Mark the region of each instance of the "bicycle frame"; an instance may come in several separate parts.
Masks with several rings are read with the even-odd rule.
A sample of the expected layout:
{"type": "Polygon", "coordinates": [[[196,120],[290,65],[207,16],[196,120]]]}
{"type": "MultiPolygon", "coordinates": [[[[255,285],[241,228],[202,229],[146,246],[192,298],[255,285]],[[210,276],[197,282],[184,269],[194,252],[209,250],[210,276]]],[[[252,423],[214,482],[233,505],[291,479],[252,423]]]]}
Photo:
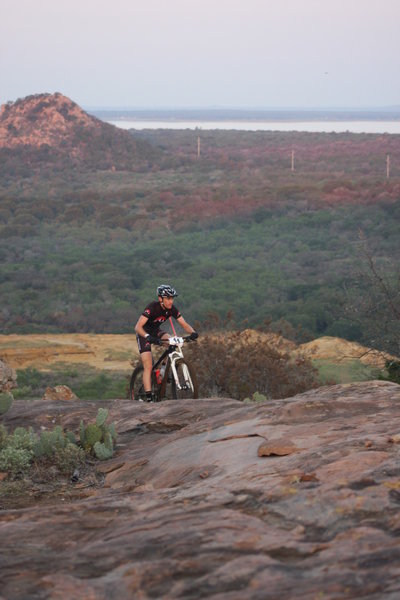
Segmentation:
{"type": "MultiPolygon", "coordinates": [[[[188,338],[173,336],[168,339],[169,346],[151,368],[154,373],[161,363],[168,357],[165,370],[162,381],[158,386],[162,396],[165,391],[168,376],[170,371],[172,371],[172,375],[174,379],[177,390],[182,390],[177,372],[176,365],[177,360],[184,358],[182,347],[185,342],[188,338]]],[[[191,382],[190,374],[187,371],[185,374],[187,379],[191,382]]]]}

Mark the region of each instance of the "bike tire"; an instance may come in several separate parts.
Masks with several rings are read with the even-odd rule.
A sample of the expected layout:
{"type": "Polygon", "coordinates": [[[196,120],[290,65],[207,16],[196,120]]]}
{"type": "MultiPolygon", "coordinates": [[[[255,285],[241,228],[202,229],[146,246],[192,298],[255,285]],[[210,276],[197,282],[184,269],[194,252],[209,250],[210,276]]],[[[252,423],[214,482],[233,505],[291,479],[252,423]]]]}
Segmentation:
{"type": "Polygon", "coordinates": [[[159,393],[160,401],[165,400],[175,399],[175,396],[173,394],[173,390],[172,386],[173,378],[170,362],[168,361],[163,379],[162,383],[159,389],[159,393]]]}
{"type": "Polygon", "coordinates": [[[172,394],[174,399],[198,399],[198,387],[196,375],[193,368],[187,361],[183,359],[177,360],[175,365],[178,377],[180,389],[176,384],[174,377],[172,375],[172,394]]]}
{"type": "MultiPolygon", "coordinates": [[[[129,399],[135,401],[146,402],[146,395],[144,390],[143,381],[143,365],[138,365],[134,370],[131,376],[129,388],[129,399]]],[[[158,400],[159,392],[159,387],[155,379],[155,375],[152,371],[152,392],[156,400],[158,400]]]]}

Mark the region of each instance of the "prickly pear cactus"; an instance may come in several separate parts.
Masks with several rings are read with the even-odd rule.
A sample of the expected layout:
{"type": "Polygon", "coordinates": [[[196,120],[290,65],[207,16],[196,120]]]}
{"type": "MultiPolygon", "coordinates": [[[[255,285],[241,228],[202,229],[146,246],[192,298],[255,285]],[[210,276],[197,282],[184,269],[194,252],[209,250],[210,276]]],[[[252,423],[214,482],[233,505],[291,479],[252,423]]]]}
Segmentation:
{"type": "Polygon", "coordinates": [[[108,416],[108,409],[100,408],[99,407],[98,412],[96,418],[96,425],[99,427],[103,426],[108,416]]]}
{"type": "Polygon", "coordinates": [[[112,457],[114,448],[114,441],[116,441],[117,435],[114,423],[107,425],[106,420],[108,416],[108,409],[100,408],[98,411],[96,418],[96,423],[91,423],[85,426],[82,420],[80,423],[80,431],[79,429],[80,444],[85,450],[88,453],[94,454],[99,460],[105,460],[112,457]]]}
{"type": "Polygon", "coordinates": [[[96,456],[99,460],[106,460],[112,457],[113,453],[113,449],[108,449],[110,448],[106,447],[105,443],[96,442],[94,446],[94,452],[96,456]]]}
{"type": "Polygon", "coordinates": [[[96,442],[100,442],[102,440],[103,434],[102,430],[95,424],[88,424],[85,430],[85,440],[84,444],[85,448],[92,449],[96,442]]]}
{"type": "Polygon", "coordinates": [[[85,445],[85,426],[83,422],[83,420],[81,420],[80,422],[79,433],[81,447],[85,445]]]}

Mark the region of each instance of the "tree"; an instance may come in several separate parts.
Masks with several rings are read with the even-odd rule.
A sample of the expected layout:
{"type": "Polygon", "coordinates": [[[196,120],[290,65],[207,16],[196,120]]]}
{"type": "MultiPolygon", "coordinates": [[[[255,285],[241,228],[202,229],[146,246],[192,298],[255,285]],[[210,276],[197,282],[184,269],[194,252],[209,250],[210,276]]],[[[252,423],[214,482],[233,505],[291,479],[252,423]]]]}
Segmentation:
{"type": "Polygon", "coordinates": [[[360,264],[353,287],[349,292],[350,300],[348,314],[360,324],[362,329],[363,341],[370,346],[400,357],[400,271],[398,266],[394,264],[393,259],[380,259],[374,256],[364,234],[359,232],[360,246],[359,250],[360,264]]]}

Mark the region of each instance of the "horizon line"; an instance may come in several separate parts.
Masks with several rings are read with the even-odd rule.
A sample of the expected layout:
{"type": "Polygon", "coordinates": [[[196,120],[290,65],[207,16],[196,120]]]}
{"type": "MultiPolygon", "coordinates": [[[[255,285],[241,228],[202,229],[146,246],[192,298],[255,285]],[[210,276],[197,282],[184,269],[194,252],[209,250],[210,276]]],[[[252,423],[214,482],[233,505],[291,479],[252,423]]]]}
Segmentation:
{"type": "Polygon", "coordinates": [[[232,111],[318,111],[400,111],[400,105],[388,105],[352,106],[272,106],[268,107],[262,106],[218,106],[214,105],[206,106],[130,106],[115,106],[109,105],[103,106],[82,104],[82,108],[86,110],[107,111],[187,111],[191,110],[202,111],[222,111],[220,110],[232,111]]]}

